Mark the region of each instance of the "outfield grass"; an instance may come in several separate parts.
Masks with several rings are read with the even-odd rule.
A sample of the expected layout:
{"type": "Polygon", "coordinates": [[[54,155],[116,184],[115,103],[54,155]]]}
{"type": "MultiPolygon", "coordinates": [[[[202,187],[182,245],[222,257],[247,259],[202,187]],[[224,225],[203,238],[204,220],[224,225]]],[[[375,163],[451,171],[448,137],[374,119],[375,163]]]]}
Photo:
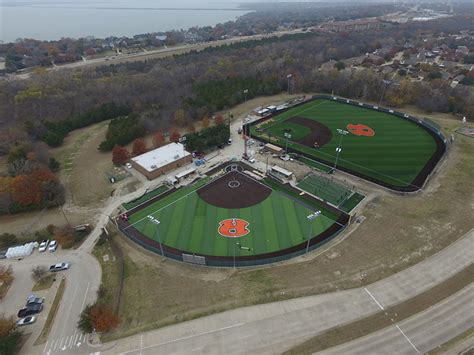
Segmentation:
{"type": "Polygon", "coordinates": [[[337,165],[382,181],[391,185],[402,187],[409,186],[420,172],[436,150],[436,142],[427,131],[412,122],[382,112],[324,99],[318,99],[296,107],[274,117],[270,121],[258,126],[265,132],[257,132],[256,127],[252,126],[252,137],[262,137],[282,146],[285,144],[284,131],[288,127],[292,128],[292,140],[289,141],[288,146],[297,150],[323,160],[333,165],[336,157],[335,149],[339,146],[340,136],[336,129],[346,129],[348,124],[364,124],[375,130],[375,135],[371,137],[348,134],[342,139],[342,150],[337,165]],[[295,128],[296,124],[285,121],[293,116],[300,116],[317,121],[327,126],[332,132],[333,136],[330,142],[318,149],[301,145],[295,142],[303,134],[306,127],[295,128]]]}
{"type": "Polygon", "coordinates": [[[346,200],[339,206],[339,209],[347,213],[349,213],[366,197],[363,195],[358,193],[354,193],[346,200]]]}
{"type": "MultiPolygon", "coordinates": [[[[297,198],[274,190],[269,197],[257,205],[240,209],[224,209],[208,204],[197,195],[196,190],[207,181],[202,179],[195,185],[181,189],[174,193],[135,213],[129,217],[129,222],[138,230],[151,239],[158,240],[156,226],[146,217],[150,214],[161,221],[158,232],[161,242],[165,245],[191,253],[219,256],[233,256],[234,243],[238,242],[244,247],[251,248],[250,252],[236,247],[236,256],[257,255],[277,251],[297,245],[304,242],[308,236],[310,225],[306,217],[314,210],[313,206],[301,203],[297,198]],[[219,222],[229,218],[240,218],[248,221],[250,233],[245,236],[236,239],[223,237],[218,232],[219,222]]],[[[320,217],[312,221],[312,235],[320,234],[332,225],[337,215],[325,209],[322,204],[317,206],[324,212],[320,217]]]]}
{"type": "Polygon", "coordinates": [[[344,201],[351,194],[351,190],[347,189],[343,186],[335,182],[331,181],[331,179],[316,175],[309,175],[299,183],[297,186],[301,189],[321,198],[322,199],[329,202],[334,205],[338,205],[344,201]]]}

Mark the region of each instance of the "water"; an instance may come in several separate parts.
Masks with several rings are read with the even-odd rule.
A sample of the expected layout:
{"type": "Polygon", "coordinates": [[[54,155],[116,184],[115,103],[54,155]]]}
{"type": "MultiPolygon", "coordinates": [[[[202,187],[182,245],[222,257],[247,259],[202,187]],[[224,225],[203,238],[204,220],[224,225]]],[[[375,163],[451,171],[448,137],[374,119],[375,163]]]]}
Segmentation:
{"type": "Polygon", "coordinates": [[[90,36],[101,38],[109,36],[130,36],[142,33],[163,31],[175,29],[186,29],[193,26],[213,25],[234,19],[248,12],[238,9],[237,3],[229,2],[214,2],[210,0],[201,1],[197,0],[172,1],[156,0],[137,0],[131,1],[109,0],[96,1],[84,0],[69,1],[65,0],[54,1],[50,0],[0,0],[0,40],[6,42],[14,41],[18,38],[29,38],[51,40],[67,37],[76,38],[90,36]]]}

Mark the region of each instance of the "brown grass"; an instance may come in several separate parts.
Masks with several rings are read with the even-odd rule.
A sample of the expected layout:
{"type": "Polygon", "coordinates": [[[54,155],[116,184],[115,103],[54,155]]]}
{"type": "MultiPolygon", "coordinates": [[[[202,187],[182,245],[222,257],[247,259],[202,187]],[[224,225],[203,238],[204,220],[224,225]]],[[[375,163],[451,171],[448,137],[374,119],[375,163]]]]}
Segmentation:
{"type": "Polygon", "coordinates": [[[35,292],[43,290],[48,289],[53,285],[55,279],[55,275],[50,274],[43,277],[38,281],[35,284],[32,289],[32,292],[35,292]]]}
{"type": "Polygon", "coordinates": [[[4,298],[8,291],[14,279],[14,276],[12,275],[12,271],[11,267],[2,267],[0,270],[0,300],[4,298]]]}

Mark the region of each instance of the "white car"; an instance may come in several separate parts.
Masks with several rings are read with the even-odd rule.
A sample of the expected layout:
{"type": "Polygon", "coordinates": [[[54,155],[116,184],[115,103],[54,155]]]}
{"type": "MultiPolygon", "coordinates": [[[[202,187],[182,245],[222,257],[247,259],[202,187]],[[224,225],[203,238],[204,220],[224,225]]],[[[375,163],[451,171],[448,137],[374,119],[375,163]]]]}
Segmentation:
{"type": "Polygon", "coordinates": [[[58,245],[57,241],[53,240],[52,240],[49,245],[48,250],[51,252],[55,252],[58,246],[58,245]]]}
{"type": "Polygon", "coordinates": [[[70,263],[64,262],[63,263],[59,263],[54,265],[51,265],[49,269],[50,272],[55,272],[69,269],[70,265],[70,263]]]}
{"type": "Polygon", "coordinates": [[[46,251],[49,244],[49,240],[43,240],[40,244],[38,251],[40,252],[44,252],[46,251]]]}
{"type": "Polygon", "coordinates": [[[132,167],[131,163],[126,163],[125,165],[127,169],[131,169],[132,167]]]}
{"type": "Polygon", "coordinates": [[[36,321],[36,317],[34,316],[28,316],[26,317],[21,319],[16,322],[17,326],[22,326],[31,324],[35,322],[36,321]]]}

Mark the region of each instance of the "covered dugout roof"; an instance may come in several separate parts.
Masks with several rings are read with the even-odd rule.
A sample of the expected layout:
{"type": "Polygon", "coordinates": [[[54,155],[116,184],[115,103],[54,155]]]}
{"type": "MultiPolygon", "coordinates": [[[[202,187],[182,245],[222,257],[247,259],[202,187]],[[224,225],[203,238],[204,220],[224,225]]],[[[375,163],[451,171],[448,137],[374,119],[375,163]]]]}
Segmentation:
{"type": "Polygon", "coordinates": [[[181,143],[171,143],[143,154],[136,157],[132,158],[132,161],[141,166],[148,171],[151,172],[162,167],[182,158],[190,155],[190,153],[186,151],[181,143]]]}

